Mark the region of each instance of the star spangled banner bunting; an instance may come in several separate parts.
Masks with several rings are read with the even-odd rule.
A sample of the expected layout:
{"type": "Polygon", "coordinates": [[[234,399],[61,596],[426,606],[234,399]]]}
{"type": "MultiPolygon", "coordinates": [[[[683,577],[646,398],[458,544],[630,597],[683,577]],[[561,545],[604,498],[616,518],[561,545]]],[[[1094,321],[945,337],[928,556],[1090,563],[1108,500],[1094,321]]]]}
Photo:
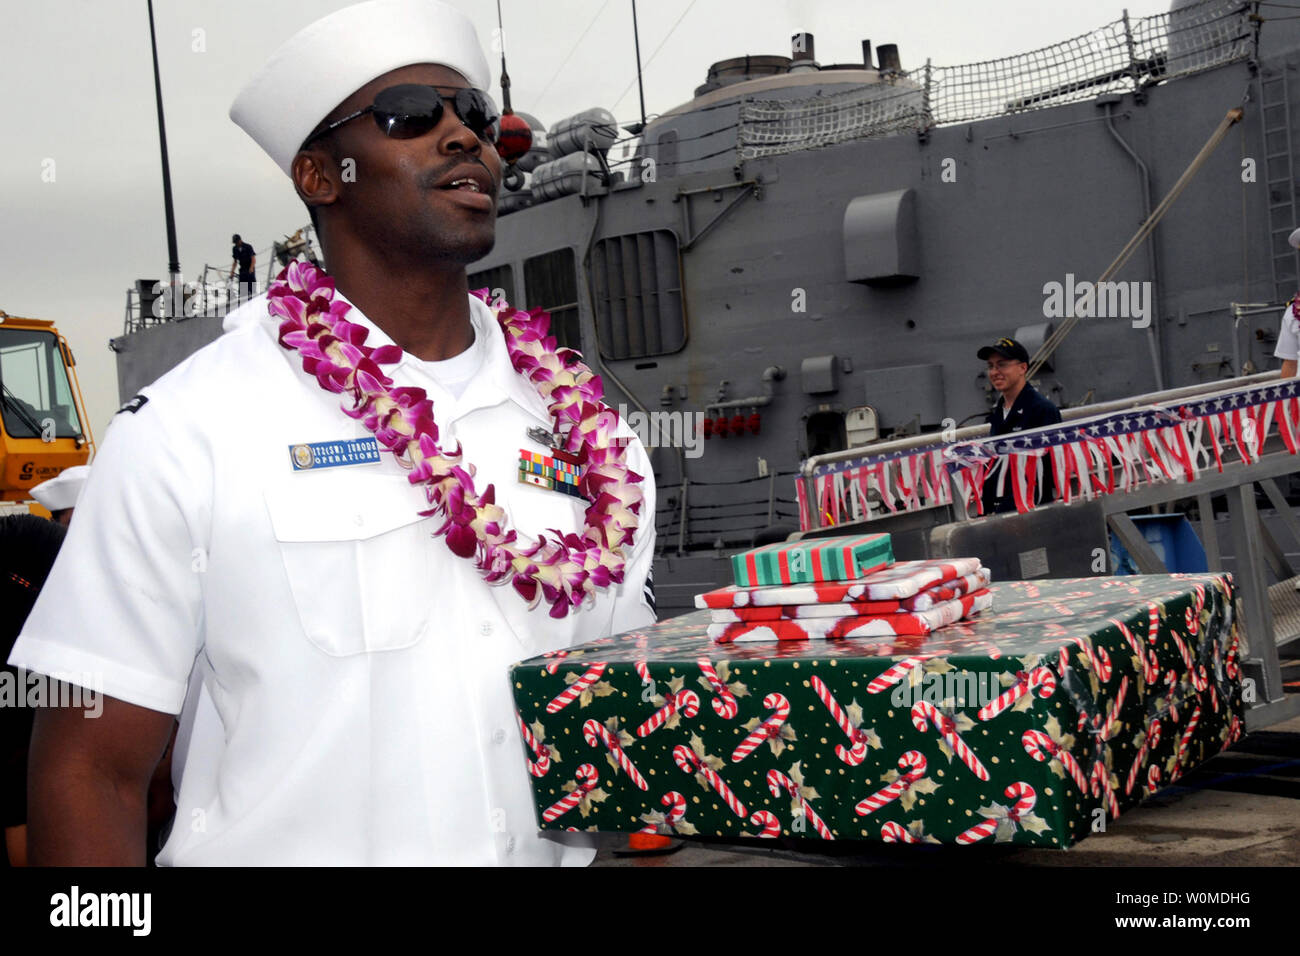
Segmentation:
{"type": "Polygon", "coordinates": [[[1262,383],[1181,402],[1135,407],[1025,432],[821,464],[796,485],[802,529],[825,527],[868,518],[872,511],[903,512],[953,503],[954,493],[973,513],[982,513],[982,492],[991,480],[1000,495],[1010,490],[1020,513],[1031,510],[1049,468],[1060,498],[1066,501],[1128,491],[1142,484],[1163,481],[1193,482],[1210,466],[1221,471],[1225,460],[1257,461],[1266,438],[1276,434],[1292,455],[1300,452],[1300,381],[1294,379],[1262,383]]]}

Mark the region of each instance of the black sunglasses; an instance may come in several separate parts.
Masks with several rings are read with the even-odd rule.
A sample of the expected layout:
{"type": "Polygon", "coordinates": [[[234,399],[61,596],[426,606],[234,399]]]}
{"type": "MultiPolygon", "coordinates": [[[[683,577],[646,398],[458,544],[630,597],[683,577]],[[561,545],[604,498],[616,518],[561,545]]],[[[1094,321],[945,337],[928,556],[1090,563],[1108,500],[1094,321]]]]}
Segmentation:
{"type": "MultiPolygon", "coordinates": [[[[301,148],[348,122],[367,113],[372,113],[378,127],[386,136],[396,139],[410,139],[422,136],[434,129],[442,119],[446,98],[435,86],[415,84],[400,84],[378,91],[372,104],[330,124],[309,136],[303,143],[301,148]]],[[[456,91],[450,102],[455,115],[479,138],[492,145],[497,144],[500,128],[500,116],[488,95],[479,89],[445,87],[456,91]]]]}

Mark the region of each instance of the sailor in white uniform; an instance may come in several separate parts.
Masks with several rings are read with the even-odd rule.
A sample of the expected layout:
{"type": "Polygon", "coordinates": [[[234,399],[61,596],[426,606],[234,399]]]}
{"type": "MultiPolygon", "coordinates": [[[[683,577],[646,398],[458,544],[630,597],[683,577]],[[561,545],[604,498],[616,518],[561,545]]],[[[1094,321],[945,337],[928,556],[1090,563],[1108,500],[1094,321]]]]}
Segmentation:
{"type": "MultiPolygon", "coordinates": [[[[1282,313],[1274,356],[1282,359],[1281,378],[1287,378],[1295,376],[1297,372],[1297,360],[1300,356],[1300,315],[1296,313],[1300,306],[1300,294],[1298,294],[1282,313]]],[[[1300,228],[1290,234],[1288,241],[1295,248],[1300,249],[1300,228]]]]}
{"type": "MultiPolygon", "coordinates": [[[[108,697],[97,721],[66,710],[42,713],[33,736],[31,854],[34,863],[143,862],[145,787],[179,714],[176,752],[177,812],[160,864],[586,864],[595,852],[585,834],[540,835],[507,670],[515,661],[653,622],[654,481],[645,451],[623,423],[627,468],[642,477],[639,525],[623,551],[623,581],[598,588],[589,604],[556,618],[545,598],[532,608],[514,586],[491,586],[473,561],[453,552],[420,487],[366,425],[339,410],[350,398],[323,389],[297,353],[279,344],[280,325],[263,294],[227,316],[226,333],[130,401],[109,429],[58,561],[9,662],[44,674],[95,673],[108,697]]],[[[521,450],[547,451],[531,436],[562,431],[535,385],[514,370],[502,330],[488,307],[466,292],[465,266],[491,248],[501,169],[481,100],[457,91],[488,86],[489,70],[470,22],[454,8],[432,0],[374,0],[335,12],[287,41],[237,98],[231,115],[291,176],[302,199],[317,212],[326,267],[370,346],[399,345],[400,357],[382,370],[398,386],[425,389],[444,451],[459,442],[479,496],[489,484],[520,540],[583,529],[589,501],[518,480],[521,450]],[[343,158],[355,161],[355,181],[343,176],[343,158]]]]}

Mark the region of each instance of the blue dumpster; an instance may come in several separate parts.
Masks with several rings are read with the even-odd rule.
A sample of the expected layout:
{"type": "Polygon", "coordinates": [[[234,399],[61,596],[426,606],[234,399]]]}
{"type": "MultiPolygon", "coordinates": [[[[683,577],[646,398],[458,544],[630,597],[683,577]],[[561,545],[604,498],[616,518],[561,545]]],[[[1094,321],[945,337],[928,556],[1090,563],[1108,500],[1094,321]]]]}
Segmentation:
{"type": "MultiPolygon", "coordinates": [[[[1208,570],[1207,558],[1203,546],[1186,516],[1181,514],[1131,515],[1132,520],[1169,572],[1182,573],[1204,572],[1208,570]]],[[[1113,533],[1109,536],[1113,574],[1124,575],[1140,573],[1131,556],[1117,537],[1113,533]]]]}

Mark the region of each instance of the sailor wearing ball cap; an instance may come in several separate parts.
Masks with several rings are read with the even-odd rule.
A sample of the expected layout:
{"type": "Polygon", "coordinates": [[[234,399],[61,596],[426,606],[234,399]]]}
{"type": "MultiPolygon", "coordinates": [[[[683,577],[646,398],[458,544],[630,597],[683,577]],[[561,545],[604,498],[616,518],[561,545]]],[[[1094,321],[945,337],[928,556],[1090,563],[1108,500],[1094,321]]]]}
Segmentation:
{"type": "Polygon", "coordinates": [[[62,554],[10,660],[31,670],[101,673],[107,700],[98,721],[59,711],[40,716],[35,737],[31,847],[34,863],[142,862],[145,784],[179,714],[174,763],[178,812],[159,864],[586,864],[594,852],[579,834],[540,835],[507,672],[516,660],[653,623],[648,586],[654,539],[654,487],[648,457],[632,431],[612,416],[579,417],[580,460],[598,462],[608,493],[597,503],[519,481],[519,448],[560,431],[566,391],[595,396],[590,382],[545,393],[515,367],[554,367],[537,338],[505,331],[485,302],[468,293],[465,267],[492,248],[501,170],[487,64],[471,22],[455,8],[432,0],[373,0],[336,11],[285,41],[236,98],[230,115],[289,177],[316,220],[327,274],[295,262],[284,280],[226,317],[227,332],[128,403],[109,429],[62,554]],[[612,579],[597,580],[549,534],[545,561],[514,563],[514,555],[552,527],[587,542],[612,579]],[[427,517],[434,481],[453,492],[457,509],[427,517]],[[496,587],[485,581],[484,568],[511,570],[496,587]]]}
{"type": "MultiPolygon", "coordinates": [[[[1281,378],[1289,378],[1297,374],[1297,360],[1300,355],[1300,293],[1297,294],[1282,313],[1274,356],[1282,359],[1281,378]]],[[[1288,241],[1293,248],[1300,249],[1300,228],[1290,234],[1288,241]]]]}
{"type": "MultiPolygon", "coordinates": [[[[1027,382],[1027,374],[1030,357],[1025,347],[1014,339],[1003,337],[977,351],[978,358],[986,361],[988,381],[1000,394],[1000,400],[987,416],[991,437],[1057,423],[1063,420],[1057,407],[1027,382]]],[[[997,494],[995,480],[985,482],[984,501],[985,511],[1004,512],[1016,510],[1010,483],[1004,483],[1003,494],[997,494]]],[[[1050,470],[1046,470],[1044,482],[1038,485],[1040,500],[1050,500],[1052,487],[1050,470]]]]}

